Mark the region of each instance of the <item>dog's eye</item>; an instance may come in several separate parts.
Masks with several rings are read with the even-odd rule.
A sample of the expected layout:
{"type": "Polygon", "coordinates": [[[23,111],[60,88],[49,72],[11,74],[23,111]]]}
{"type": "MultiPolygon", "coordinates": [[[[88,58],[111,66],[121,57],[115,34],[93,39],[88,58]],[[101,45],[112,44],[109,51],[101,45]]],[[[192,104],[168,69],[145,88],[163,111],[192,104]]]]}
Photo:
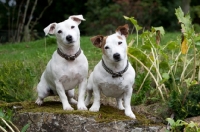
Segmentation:
{"type": "Polygon", "coordinates": [[[118,42],[118,45],[121,45],[122,43],[123,42],[118,42]]]}
{"type": "Polygon", "coordinates": [[[106,45],[105,49],[109,49],[108,45],[107,47],[106,45]]]}
{"type": "Polygon", "coordinates": [[[76,26],[71,26],[71,30],[72,29],[76,26]]]}
{"type": "Polygon", "coordinates": [[[63,32],[61,31],[60,29],[58,32],[59,34],[63,32]]]}

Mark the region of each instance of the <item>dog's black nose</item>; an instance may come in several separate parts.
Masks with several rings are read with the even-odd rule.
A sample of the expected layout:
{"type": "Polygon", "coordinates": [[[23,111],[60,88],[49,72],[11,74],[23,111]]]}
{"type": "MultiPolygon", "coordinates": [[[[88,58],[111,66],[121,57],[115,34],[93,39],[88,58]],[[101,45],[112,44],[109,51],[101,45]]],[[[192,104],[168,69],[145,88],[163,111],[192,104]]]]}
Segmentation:
{"type": "Polygon", "coordinates": [[[70,42],[72,41],[72,37],[73,36],[69,35],[67,37],[66,35],[66,40],[70,42]]]}
{"type": "Polygon", "coordinates": [[[120,54],[119,53],[115,53],[114,55],[113,53],[113,57],[116,61],[120,61],[120,54]]]}

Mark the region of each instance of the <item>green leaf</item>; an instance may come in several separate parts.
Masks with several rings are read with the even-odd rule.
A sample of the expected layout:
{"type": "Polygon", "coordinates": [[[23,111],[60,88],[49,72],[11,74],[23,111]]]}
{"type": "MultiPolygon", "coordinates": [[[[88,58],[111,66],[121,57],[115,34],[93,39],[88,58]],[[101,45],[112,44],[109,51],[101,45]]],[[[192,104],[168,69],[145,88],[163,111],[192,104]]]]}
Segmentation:
{"type": "Polygon", "coordinates": [[[166,121],[171,125],[169,126],[174,126],[175,122],[172,118],[167,118],[166,121]]]}
{"type": "Polygon", "coordinates": [[[22,129],[21,132],[26,132],[29,127],[30,127],[30,123],[26,124],[22,129]]]}
{"type": "Polygon", "coordinates": [[[186,126],[191,128],[196,127],[198,126],[197,123],[195,123],[192,121],[186,126]]]}
{"type": "Polygon", "coordinates": [[[163,27],[161,26],[159,27],[152,27],[151,29],[153,32],[160,31],[161,35],[164,35],[165,33],[165,31],[163,27]]]}
{"type": "Polygon", "coordinates": [[[169,42],[165,45],[162,47],[164,47],[163,51],[165,49],[170,50],[174,50],[180,47],[177,46],[177,42],[175,41],[171,41],[169,42]]]}
{"type": "Polygon", "coordinates": [[[139,26],[137,22],[138,21],[133,18],[135,17],[130,17],[132,18],[125,16],[123,17],[127,20],[130,20],[135,27],[137,31],[141,30],[143,28],[139,26]]]}
{"type": "Polygon", "coordinates": [[[184,15],[184,13],[181,8],[180,6],[178,9],[175,9],[175,14],[177,17],[180,23],[182,23],[186,26],[192,25],[191,24],[190,15],[188,14],[184,15]]]}
{"type": "Polygon", "coordinates": [[[200,41],[200,35],[196,37],[195,36],[194,41],[200,41]]]}
{"type": "Polygon", "coordinates": [[[125,16],[123,17],[127,20],[131,19],[129,17],[125,16]]]}

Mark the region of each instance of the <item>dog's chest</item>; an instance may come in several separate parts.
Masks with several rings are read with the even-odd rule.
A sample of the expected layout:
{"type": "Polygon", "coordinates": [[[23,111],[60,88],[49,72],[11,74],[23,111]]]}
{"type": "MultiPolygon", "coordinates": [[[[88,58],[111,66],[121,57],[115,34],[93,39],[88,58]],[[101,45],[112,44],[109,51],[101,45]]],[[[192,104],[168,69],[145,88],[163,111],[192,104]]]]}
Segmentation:
{"type": "Polygon", "coordinates": [[[104,80],[104,82],[100,82],[99,85],[99,87],[103,94],[109,97],[118,97],[122,95],[127,87],[128,86],[124,84],[123,79],[124,78],[116,78],[112,80],[107,79],[109,80],[104,80]]]}
{"type": "Polygon", "coordinates": [[[69,74],[61,76],[59,80],[59,82],[61,82],[65,89],[66,90],[74,88],[75,86],[81,82],[82,82],[83,78],[84,77],[80,74],[78,73],[74,73],[70,75],[69,74]]]}
{"type": "Polygon", "coordinates": [[[82,82],[85,77],[85,69],[81,69],[83,68],[79,65],[75,65],[71,66],[67,66],[62,68],[62,71],[59,79],[59,83],[60,81],[66,90],[71,89],[75,87],[81,82],[82,82]]]}

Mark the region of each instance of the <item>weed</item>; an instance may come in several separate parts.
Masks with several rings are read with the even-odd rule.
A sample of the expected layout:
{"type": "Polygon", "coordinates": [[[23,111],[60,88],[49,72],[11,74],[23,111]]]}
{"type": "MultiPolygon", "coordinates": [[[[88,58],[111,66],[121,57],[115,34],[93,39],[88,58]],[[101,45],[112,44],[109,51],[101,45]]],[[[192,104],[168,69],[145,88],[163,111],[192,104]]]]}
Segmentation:
{"type": "Polygon", "coordinates": [[[183,132],[181,131],[188,132],[199,132],[200,130],[199,126],[197,125],[199,124],[197,124],[192,121],[190,123],[184,122],[186,121],[180,120],[174,121],[173,119],[169,118],[166,119],[170,125],[170,130],[165,131],[168,132],[183,132]]]}
{"type": "Polygon", "coordinates": [[[0,67],[0,100],[8,102],[20,101],[27,100],[33,100],[34,96],[33,88],[35,80],[35,74],[31,67],[30,67],[23,63],[19,61],[14,61],[16,62],[4,62],[0,67]]]}
{"type": "MultiPolygon", "coordinates": [[[[5,113],[4,111],[1,107],[0,109],[0,130],[4,132],[9,132],[8,130],[12,131],[13,132],[20,132],[18,128],[13,124],[11,120],[13,115],[13,114],[12,110],[8,109],[7,109],[5,113]]],[[[25,131],[29,128],[30,124],[26,124],[22,129],[21,132],[27,132],[25,131]]]]}
{"type": "MultiPolygon", "coordinates": [[[[134,18],[125,17],[125,19],[131,21],[134,26],[136,30],[136,36],[129,44],[128,54],[130,58],[131,62],[137,71],[143,71],[147,76],[143,78],[139,77],[137,81],[144,82],[150,77],[153,81],[155,83],[155,87],[159,93],[161,98],[163,102],[169,103],[169,107],[175,112],[177,117],[185,117],[191,114],[189,109],[182,106],[185,106],[184,102],[187,100],[187,107],[195,108],[195,110],[199,111],[198,101],[191,100],[190,94],[190,86],[200,81],[200,72],[199,67],[200,63],[198,59],[197,59],[200,55],[199,48],[200,36],[195,33],[189,14],[185,15],[179,7],[175,13],[181,26],[181,31],[182,37],[178,36],[176,40],[169,41],[165,44],[162,43],[161,38],[163,38],[165,33],[163,27],[152,27],[150,31],[143,31],[143,33],[139,35],[138,32],[141,29],[134,18]],[[133,43],[136,38],[136,44],[133,43]],[[141,42],[141,44],[138,43],[141,42]],[[190,103],[193,102],[193,104],[190,103]]],[[[141,98],[144,94],[146,87],[141,83],[140,84],[142,88],[141,92],[137,95],[141,98]]],[[[196,89],[193,94],[198,93],[196,89]]],[[[200,114],[196,111],[195,114],[200,114]]]]}

